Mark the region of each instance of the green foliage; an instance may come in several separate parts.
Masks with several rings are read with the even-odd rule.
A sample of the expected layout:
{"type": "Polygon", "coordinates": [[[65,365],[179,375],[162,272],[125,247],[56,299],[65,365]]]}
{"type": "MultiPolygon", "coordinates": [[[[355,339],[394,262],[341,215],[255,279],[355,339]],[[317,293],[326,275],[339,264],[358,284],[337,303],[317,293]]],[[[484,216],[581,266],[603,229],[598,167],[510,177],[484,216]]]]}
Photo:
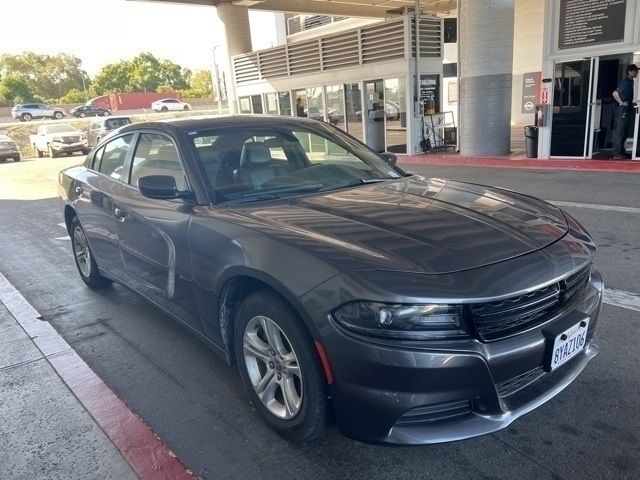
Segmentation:
{"type": "Polygon", "coordinates": [[[93,80],[91,91],[92,96],[96,96],[110,93],[123,92],[147,92],[180,90],[188,87],[188,82],[191,72],[168,60],[159,60],[153,54],[146,52],[138,55],[130,60],[125,60],[105,66],[93,80]]]}
{"type": "Polygon", "coordinates": [[[182,92],[184,97],[190,98],[213,97],[213,90],[210,71],[205,70],[197,70],[190,76],[190,87],[182,92]]]}
{"type": "Polygon", "coordinates": [[[85,95],[84,91],[79,89],[74,88],[68,91],[66,95],[65,95],[59,99],[59,103],[64,104],[84,103],[88,100],[85,95]]]}
{"type": "Polygon", "coordinates": [[[11,73],[4,75],[0,81],[0,98],[3,98],[8,104],[15,104],[32,101],[36,100],[27,80],[23,75],[16,73],[11,73]]]}
{"type": "MultiPolygon", "coordinates": [[[[54,55],[37,54],[33,52],[27,52],[20,54],[5,54],[0,57],[0,78],[15,75],[21,76],[34,98],[57,99],[73,88],[82,88],[82,77],[81,60],[75,56],[62,53],[54,55]]],[[[22,91],[23,95],[27,91],[22,91]]],[[[89,80],[85,78],[85,82],[89,80]]]]}

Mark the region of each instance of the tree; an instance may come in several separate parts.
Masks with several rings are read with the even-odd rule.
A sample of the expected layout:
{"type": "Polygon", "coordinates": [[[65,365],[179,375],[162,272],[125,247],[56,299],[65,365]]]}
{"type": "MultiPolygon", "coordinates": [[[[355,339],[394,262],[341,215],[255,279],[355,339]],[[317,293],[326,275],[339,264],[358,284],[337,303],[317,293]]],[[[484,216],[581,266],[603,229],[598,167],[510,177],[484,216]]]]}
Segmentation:
{"type": "Polygon", "coordinates": [[[211,73],[207,70],[197,70],[190,76],[190,88],[184,91],[183,94],[187,97],[196,98],[213,96],[213,90],[211,78],[211,73]]]}
{"type": "Polygon", "coordinates": [[[59,102],[63,104],[85,103],[86,99],[85,95],[83,90],[77,89],[76,88],[69,90],[66,95],[65,95],[59,99],[59,102]]]}
{"type": "Polygon", "coordinates": [[[22,75],[15,73],[9,73],[0,79],[0,98],[4,99],[9,103],[14,104],[36,100],[27,80],[22,75]]]}
{"type": "Polygon", "coordinates": [[[153,92],[161,90],[166,91],[180,90],[188,87],[188,82],[191,72],[168,60],[159,60],[152,54],[144,51],[130,60],[125,60],[105,66],[93,80],[91,92],[94,96],[118,92],[153,92]]]}
{"type": "Polygon", "coordinates": [[[20,75],[27,84],[32,94],[43,99],[57,99],[73,88],[82,88],[82,77],[81,60],[75,56],[62,53],[51,55],[37,54],[33,52],[26,52],[19,55],[9,54],[0,55],[0,76],[4,77],[13,74],[20,75]]]}
{"type": "Polygon", "coordinates": [[[135,91],[130,82],[130,76],[131,66],[129,61],[124,60],[117,63],[109,64],[102,68],[100,72],[94,77],[90,90],[91,96],[98,96],[110,93],[127,92],[135,91]]]}

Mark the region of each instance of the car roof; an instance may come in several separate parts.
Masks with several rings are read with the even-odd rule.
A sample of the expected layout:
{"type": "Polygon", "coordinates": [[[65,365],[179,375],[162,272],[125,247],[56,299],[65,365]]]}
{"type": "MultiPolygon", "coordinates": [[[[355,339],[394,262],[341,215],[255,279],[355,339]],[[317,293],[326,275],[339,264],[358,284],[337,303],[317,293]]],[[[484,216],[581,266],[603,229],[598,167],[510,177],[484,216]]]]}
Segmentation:
{"type": "Polygon", "coordinates": [[[317,126],[325,123],[303,117],[299,117],[275,115],[217,115],[215,116],[201,116],[178,119],[170,119],[155,121],[136,123],[123,128],[123,131],[127,131],[148,128],[152,128],[169,131],[177,129],[185,131],[221,127],[246,127],[250,126],[257,127],[267,127],[276,125],[285,126],[300,125],[317,126]]]}

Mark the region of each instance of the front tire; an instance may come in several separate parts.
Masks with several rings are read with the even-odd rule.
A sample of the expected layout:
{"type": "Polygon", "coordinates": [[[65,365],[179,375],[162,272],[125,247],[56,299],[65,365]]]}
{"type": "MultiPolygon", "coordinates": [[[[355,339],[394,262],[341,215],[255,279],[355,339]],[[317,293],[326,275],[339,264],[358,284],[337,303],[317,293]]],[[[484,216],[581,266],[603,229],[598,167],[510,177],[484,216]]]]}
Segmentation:
{"type": "Polygon", "coordinates": [[[57,158],[58,155],[57,154],[52,147],[50,143],[48,146],[48,154],[49,158],[57,158]]]}
{"type": "Polygon", "coordinates": [[[183,108],[184,111],[188,111],[189,110],[189,106],[187,105],[186,104],[183,108]]]}
{"type": "Polygon", "coordinates": [[[92,288],[98,288],[110,285],[113,282],[100,274],[96,263],[87,241],[86,236],[77,218],[76,216],[71,220],[70,228],[73,254],[78,271],[85,284],[92,288]]]}
{"type": "Polygon", "coordinates": [[[267,424],[280,435],[289,440],[299,442],[316,440],[322,433],[327,421],[327,404],[324,378],[313,345],[313,340],[304,327],[302,321],[292,308],[278,296],[266,290],[262,290],[253,293],[243,301],[238,311],[234,332],[234,350],[241,378],[250,400],[267,424]]]}
{"type": "Polygon", "coordinates": [[[86,113],[84,112],[80,112],[78,116],[81,118],[85,118],[86,117],[86,113]]]}
{"type": "Polygon", "coordinates": [[[110,115],[110,112],[105,110],[102,114],[102,116],[106,116],[105,117],[110,115]]]}
{"type": "Polygon", "coordinates": [[[168,111],[168,107],[164,106],[159,110],[162,112],[166,112],[168,111]]]}
{"type": "Polygon", "coordinates": [[[21,118],[22,121],[27,122],[32,120],[32,115],[28,113],[23,113],[25,114],[22,114],[20,118],[21,118]]]}
{"type": "Polygon", "coordinates": [[[54,114],[54,119],[59,120],[63,118],[63,116],[64,116],[62,112],[56,111],[54,114]]]}

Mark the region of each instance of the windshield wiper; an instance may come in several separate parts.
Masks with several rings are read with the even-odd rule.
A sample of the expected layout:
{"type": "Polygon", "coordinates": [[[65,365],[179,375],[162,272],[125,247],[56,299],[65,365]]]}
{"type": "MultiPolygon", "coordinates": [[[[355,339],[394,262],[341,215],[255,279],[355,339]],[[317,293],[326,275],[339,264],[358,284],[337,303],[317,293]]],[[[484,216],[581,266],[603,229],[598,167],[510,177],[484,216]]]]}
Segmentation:
{"type": "Polygon", "coordinates": [[[361,178],[352,180],[345,184],[325,187],[316,191],[321,192],[335,190],[349,187],[354,186],[366,184],[370,184],[384,182],[392,178],[379,179],[381,178],[373,179],[365,179],[361,178]]]}

